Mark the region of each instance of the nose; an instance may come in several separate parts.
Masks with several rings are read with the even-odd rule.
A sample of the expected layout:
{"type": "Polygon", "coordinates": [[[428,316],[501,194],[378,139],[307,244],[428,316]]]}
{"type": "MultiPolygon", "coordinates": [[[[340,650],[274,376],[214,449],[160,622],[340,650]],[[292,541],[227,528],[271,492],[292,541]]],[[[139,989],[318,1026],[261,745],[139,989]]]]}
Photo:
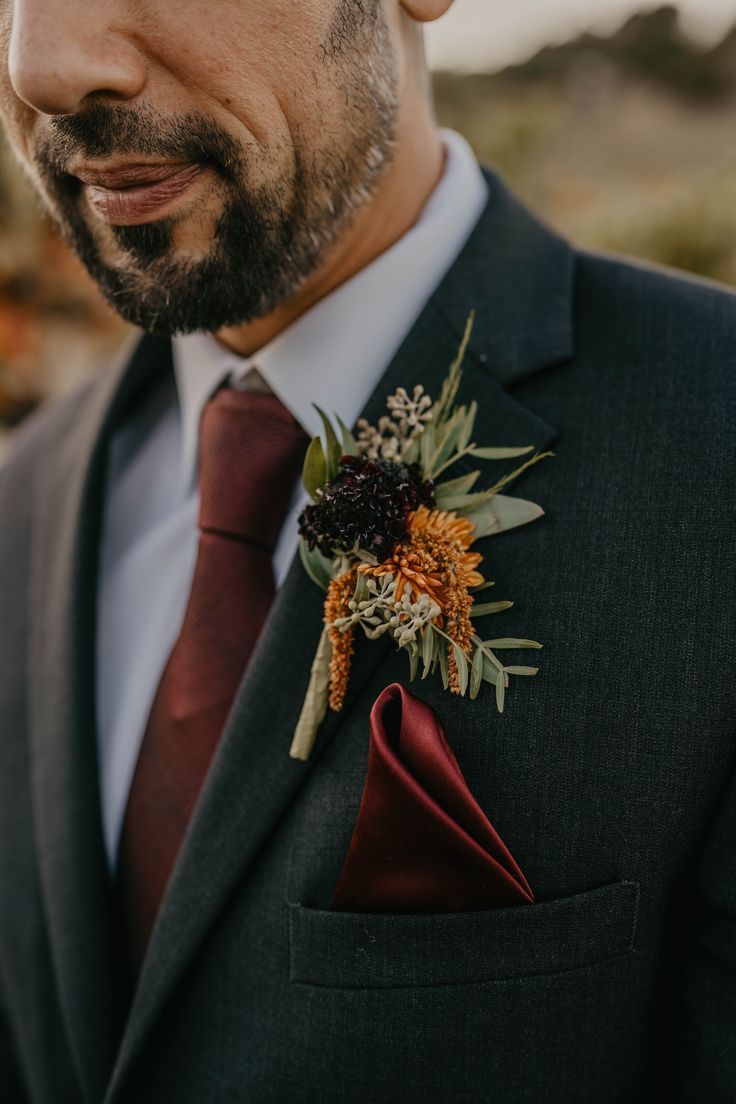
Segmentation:
{"type": "Polygon", "coordinates": [[[146,78],[145,60],[131,39],[121,29],[121,20],[112,18],[120,6],[117,0],[63,0],[16,0],[8,52],[8,73],[11,85],[19,98],[36,111],[49,115],[75,114],[88,96],[101,95],[122,99],[131,99],[140,93],[146,78]]]}

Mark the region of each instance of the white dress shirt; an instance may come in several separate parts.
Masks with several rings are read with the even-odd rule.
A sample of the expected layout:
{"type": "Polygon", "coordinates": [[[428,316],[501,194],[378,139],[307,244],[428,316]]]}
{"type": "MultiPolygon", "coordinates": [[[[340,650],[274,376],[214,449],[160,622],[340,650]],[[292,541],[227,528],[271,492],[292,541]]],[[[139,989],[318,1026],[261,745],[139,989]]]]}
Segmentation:
{"type": "MultiPolygon", "coordinates": [[[[173,338],[174,378],[166,381],[149,402],[116,430],[111,442],[101,554],[96,653],[98,754],[105,843],[111,872],[115,869],[116,853],[129,787],[156,688],[183,621],[197,553],[198,535],[197,447],[199,419],[206,401],[225,379],[237,387],[254,368],[312,437],[322,431],[313,403],[353,424],[435,288],[456,258],[478,220],[487,199],[487,185],[469,144],[455,131],[441,131],[447,154],[443,175],[413,227],[392,247],[323,299],[251,358],[237,357],[207,333],[173,338]]],[[[281,583],[297,547],[297,516],[307,500],[298,486],[273,559],[277,583],[281,583]]]]}

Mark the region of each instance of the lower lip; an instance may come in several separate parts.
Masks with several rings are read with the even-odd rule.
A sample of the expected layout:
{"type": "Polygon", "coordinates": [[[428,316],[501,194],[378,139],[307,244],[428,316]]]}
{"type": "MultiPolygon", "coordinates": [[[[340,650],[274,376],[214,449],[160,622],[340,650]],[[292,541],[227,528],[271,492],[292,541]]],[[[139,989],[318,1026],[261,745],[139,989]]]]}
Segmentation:
{"type": "Polygon", "coordinates": [[[93,211],[106,222],[113,225],[136,225],[152,221],[161,216],[165,208],[190,190],[206,171],[206,166],[202,164],[190,164],[163,180],[154,183],[117,190],[85,184],[84,191],[88,202],[93,211]]]}

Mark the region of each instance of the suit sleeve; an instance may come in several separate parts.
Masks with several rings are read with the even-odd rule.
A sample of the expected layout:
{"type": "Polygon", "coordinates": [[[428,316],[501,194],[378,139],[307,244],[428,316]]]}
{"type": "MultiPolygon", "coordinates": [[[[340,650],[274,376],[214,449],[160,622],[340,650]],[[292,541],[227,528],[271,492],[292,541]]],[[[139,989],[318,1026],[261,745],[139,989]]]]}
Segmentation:
{"type": "Polygon", "coordinates": [[[736,771],[734,771],[711,825],[698,865],[697,894],[693,923],[683,965],[680,999],[681,1027],[679,1052],[680,1076],[680,1101],[684,1104],[718,1104],[736,1101],[736,771]]]}
{"type": "Polygon", "coordinates": [[[4,1104],[27,1104],[28,1099],[23,1088],[14,1048],[4,1008],[0,1004],[0,1101],[4,1104]]]}

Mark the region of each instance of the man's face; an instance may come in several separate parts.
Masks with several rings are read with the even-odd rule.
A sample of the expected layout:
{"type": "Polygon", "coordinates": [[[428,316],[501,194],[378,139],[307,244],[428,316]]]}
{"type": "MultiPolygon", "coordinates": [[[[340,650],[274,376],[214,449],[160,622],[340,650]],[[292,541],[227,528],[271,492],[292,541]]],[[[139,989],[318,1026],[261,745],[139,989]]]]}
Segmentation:
{"type": "Polygon", "coordinates": [[[18,156],[47,209],[113,307],[127,320],[153,333],[211,331],[261,318],[290,298],[319,266],[356,210],[370,198],[394,148],[398,116],[398,76],[391,32],[380,0],[142,0],[0,0],[0,113],[18,156]]]}

